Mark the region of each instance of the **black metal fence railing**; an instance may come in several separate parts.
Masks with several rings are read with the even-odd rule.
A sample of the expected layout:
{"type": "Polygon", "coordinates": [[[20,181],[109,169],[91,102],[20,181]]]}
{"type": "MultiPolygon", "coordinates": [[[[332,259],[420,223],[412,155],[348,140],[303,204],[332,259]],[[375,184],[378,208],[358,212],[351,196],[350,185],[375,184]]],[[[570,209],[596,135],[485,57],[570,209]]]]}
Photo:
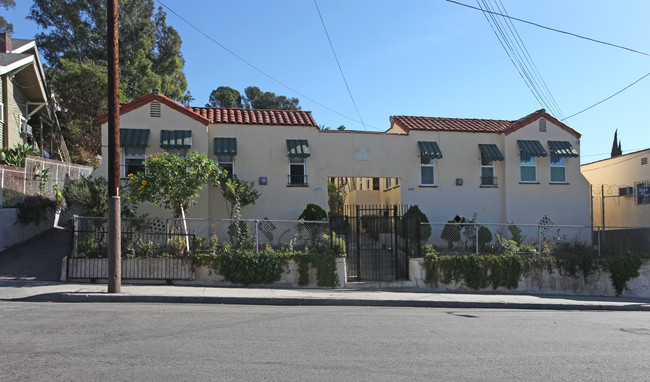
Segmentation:
{"type": "Polygon", "coordinates": [[[491,176],[487,177],[481,176],[481,186],[496,186],[498,185],[497,181],[497,177],[491,176]]]}
{"type": "Polygon", "coordinates": [[[308,175],[288,175],[288,184],[291,185],[307,185],[308,183],[308,175]]]}

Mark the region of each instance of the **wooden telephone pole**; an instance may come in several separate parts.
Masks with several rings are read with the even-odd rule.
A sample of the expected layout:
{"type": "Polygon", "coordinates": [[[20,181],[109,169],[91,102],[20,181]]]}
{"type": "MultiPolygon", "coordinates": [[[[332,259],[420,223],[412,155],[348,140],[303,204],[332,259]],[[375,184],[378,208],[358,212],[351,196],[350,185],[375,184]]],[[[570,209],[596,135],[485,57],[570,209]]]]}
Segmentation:
{"type": "Polygon", "coordinates": [[[120,183],[119,118],[119,62],[118,39],[118,0],[107,0],[107,37],[108,59],[108,160],[109,164],[108,197],[108,293],[121,293],[121,218],[120,214],[121,208],[119,188],[120,183]]]}

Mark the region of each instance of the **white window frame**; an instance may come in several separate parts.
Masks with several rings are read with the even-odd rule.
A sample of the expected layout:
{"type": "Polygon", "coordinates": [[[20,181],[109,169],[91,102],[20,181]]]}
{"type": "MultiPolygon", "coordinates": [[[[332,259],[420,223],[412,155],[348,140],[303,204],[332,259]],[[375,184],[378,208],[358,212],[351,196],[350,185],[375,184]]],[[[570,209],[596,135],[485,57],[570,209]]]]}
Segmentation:
{"type": "MultiPolygon", "coordinates": [[[[288,180],[289,178],[288,185],[294,185],[303,186],[308,184],[307,180],[306,165],[306,157],[289,157],[289,167],[288,180]],[[294,176],[291,171],[293,166],[298,167],[302,167],[302,173],[303,181],[300,183],[295,183],[292,181],[294,176]]],[[[294,175],[297,177],[298,175],[294,175]]]]}
{"type": "Polygon", "coordinates": [[[0,102],[0,123],[4,123],[5,122],[4,113],[4,103],[2,102],[0,102]]]}
{"type": "Polygon", "coordinates": [[[560,184],[567,183],[566,157],[555,154],[551,151],[550,164],[550,183],[555,183],[560,184]],[[553,180],[553,168],[562,168],[564,173],[564,180],[553,180]],[[558,163],[554,163],[554,158],[560,159],[558,163]]]}
{"type": "Polygon", "coordinates": [[[230,166],[229,177],[231,178],[235,176],[235,156],[233,155],[218,155],[217,158],[217,164],[220,168],[228,170],[223,166],[230,166]],[[229,159],[231,160],[226,160],[229,159]]]}
{"type": "Polygon", "coordinates": [[[529,156],[529,160],[525,161],[523,161],[524,156],[523,152],[520,152],[520,183],[538,183],[537,164],[537,157],[533,156],[529,156]],[[534,180],[524,180],[522,175],[522,170],[523,168],[527,168],[531,166],[534,170],[534,176],[535,174],[534,180]],[[529,163],[524,163],[524,162],[528,162],[529,163]],[[531,163],[533,164],[528,164],[531,163]]]}
{"type": "Polygon", "coordinates": [[[488,161],[485,157],[481,151],[480,166],[480,187],[497,187],[496,178],[495,161],[488,161]],[[492,183],[484,183],[484,176],[484,170],[491,170],[492,176],[491,174],[492,183]]]}
{"type": "Polygon", "coordinates": [[[427,158],[421,157],[420,164],[420,185],[423,186],[434,186],[436,185],[435,166],[435,159],[433,158],[427,158]],[[430,168],[431,169],[432,179],[432,183],[424,183],[422,177],[422,172],[424,169],[428,169],[430,168]]]}
{"type": "Polygon", "coordinates": [[[144,162],[146,155],[145,148],[123,148],[121,157],[122,159],[121,174],[121,178],[127,178],[128,174],[127,170],[127,166],[132,165],[127,163],[128,160],[142,160],[142,165],[144,170],[144,162]],[[138,153],[135,153],[136,149],[138,153]],[[139,153],[140,149],[142,153],[139,153]]]}

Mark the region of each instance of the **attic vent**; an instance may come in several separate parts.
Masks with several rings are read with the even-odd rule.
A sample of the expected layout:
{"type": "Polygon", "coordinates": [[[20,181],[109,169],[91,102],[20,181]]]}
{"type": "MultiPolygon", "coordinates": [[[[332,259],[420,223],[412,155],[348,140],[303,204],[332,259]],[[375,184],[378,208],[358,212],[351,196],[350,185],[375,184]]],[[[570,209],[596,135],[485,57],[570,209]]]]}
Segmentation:
{"type": "Polygon", "coordinates": [[[642,157],[641,160],[641,165],[647,165],[648,163],[648,158],[646,157],[642,157]]]}
{"type": "Polygon", "coordinates": [[[542,119],[539,120],[539,132],[545,132],[547,131],[546,124],[546,120],[542,118],[542,119]]]}
{"type": "Polygon", "coordinates": [[[154,117],[159,118],[161,117],[161,105],[159,102],[155,101],[154,101],[150,103],[150,117],[154,117]]]}

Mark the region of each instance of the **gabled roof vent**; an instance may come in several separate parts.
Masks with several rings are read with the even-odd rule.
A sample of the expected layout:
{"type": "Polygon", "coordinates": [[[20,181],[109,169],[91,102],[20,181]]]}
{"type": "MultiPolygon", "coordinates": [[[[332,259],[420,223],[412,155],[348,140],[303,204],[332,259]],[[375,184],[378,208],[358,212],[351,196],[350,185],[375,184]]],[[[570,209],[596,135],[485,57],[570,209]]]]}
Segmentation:
{"type": "Polygon", "coordinates": [[[161,116],[161,106],[160,102],[154,101],[153,100],[150,104],[150,117],[154,118],[160,118],[161,116]]]}
{"type": "Polygon", "coordinates": [[[540,118],[542,119],[539,119],[539,132],[547,132],[546,121],[544,118],[540,118]]]}

